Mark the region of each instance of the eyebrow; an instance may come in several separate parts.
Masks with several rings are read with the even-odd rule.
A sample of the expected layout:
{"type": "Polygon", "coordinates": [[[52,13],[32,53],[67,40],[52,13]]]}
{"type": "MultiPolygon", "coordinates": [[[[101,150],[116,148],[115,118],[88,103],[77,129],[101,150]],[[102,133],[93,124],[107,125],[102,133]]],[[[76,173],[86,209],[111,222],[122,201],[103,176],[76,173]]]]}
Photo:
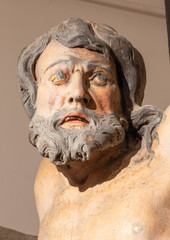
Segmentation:
{"type": "Polygon", "coordinates": [[[105,69],[109,71],[110,65],[108,64],[103,64],[94,62],[91,62],[87,63],[87,70],[91,70],[96,68],[99,67],[105,69]]]}
{"type": "Polygon", "coordinates": [[[51,64],[44,70],[44,75],[47,70],[48,72],[48,70],[56,65],[62,65],[63,64],[70,65],[71,62],[72,64],[72,60],[70,59],[68,60],[60,60],[51,64]]]}
{"type": "Polygon", "coordinates": [[[105,70],[107,73],[108,71],[108,73],[111,77],[112,75],[113,74],[111,65],[106,63],[104,64],[99,63],[95,62],[90,62],[88,63],[87,64],[87,71],[89,71],[93,70],[97,68],[99,68],[99,70],[99,72],[101,68],[101,70],[105,70]]]}

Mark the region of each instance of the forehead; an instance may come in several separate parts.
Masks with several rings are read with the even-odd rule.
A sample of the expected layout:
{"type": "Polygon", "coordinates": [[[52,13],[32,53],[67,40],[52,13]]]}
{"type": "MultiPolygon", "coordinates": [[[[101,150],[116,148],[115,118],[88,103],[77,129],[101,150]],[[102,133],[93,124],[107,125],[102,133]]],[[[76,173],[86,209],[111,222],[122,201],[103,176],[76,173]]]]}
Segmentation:
{"type": "Polygon", "coordinates": [[[37,62],[36,67],[36,73],[40,73],[45,71],[49,66],[57,61],[68,60],[72,60],[76,64],[87,64],[91,62],[108,66],[113,66],[111,67],[115,68],[115,64],[113,60],[111,60],[103,55],[103,54],[83,48],[69,48],[64,46],[56,40],[53,40],[53,41],[49,43],[44,51],[40,56],[37,62]]]}

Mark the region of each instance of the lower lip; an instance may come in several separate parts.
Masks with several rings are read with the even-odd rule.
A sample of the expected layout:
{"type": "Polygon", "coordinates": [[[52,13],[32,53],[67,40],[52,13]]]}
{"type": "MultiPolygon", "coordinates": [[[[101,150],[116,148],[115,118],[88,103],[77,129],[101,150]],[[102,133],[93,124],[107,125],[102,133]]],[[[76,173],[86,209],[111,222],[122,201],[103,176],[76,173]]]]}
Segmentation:
{"type": "Polygon", "coordinates": [[[88,123],[83,122],[78,120],[75,120],[71,121],[65,122],[60,126],[63,128],[82,128],[86,126],[87,126],[88,123]]]}

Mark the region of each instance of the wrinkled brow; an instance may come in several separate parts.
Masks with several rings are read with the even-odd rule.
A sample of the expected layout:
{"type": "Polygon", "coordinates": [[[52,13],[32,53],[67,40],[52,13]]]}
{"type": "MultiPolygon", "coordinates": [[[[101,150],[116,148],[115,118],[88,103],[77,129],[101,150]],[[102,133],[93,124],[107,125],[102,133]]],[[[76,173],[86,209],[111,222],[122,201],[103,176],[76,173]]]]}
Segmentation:
{"type": "Polygon", "coordinates": [[[89,71],[93,70],[97,68],[101,68],[107,70],[109,72],[111,72],[111,65],[108,63],[104,63],[96,61],[91,61],[91,62],[87,60],[86,62],[85,59],[80,59],[75,57],[71,57],[71,59],[64,60],[64,59],[59,60],[49,65],[44,71],[44,73],[53,67],[57,65],[66,65],[70,67],[72,67],[76,64],[79,63],[84,65],[84,67],[85,71],[89,71]]]}

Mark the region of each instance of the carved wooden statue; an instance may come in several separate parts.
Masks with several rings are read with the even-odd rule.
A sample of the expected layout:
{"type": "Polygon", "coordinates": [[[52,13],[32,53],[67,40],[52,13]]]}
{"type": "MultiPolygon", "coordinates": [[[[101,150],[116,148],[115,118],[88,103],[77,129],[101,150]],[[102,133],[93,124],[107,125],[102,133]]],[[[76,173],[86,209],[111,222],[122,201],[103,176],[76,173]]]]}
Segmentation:
{"type": "Polygon", "coordinates": [[[152,106],[141,106],[143,98],[146,79],[144,62],[140,54],[127,39],[121,36],[109,26],[73,18],[65,21],[38,38],[22,51],[18,64],[18,75],[24,108],[30,118],[29,135],[30,142],[35,146],[44,158],[40,166],[35,183],[35,195],[40,224],[38,240],[141,240],[161,240],[170,239],[170,108],[164,113],[152,106]]]}

